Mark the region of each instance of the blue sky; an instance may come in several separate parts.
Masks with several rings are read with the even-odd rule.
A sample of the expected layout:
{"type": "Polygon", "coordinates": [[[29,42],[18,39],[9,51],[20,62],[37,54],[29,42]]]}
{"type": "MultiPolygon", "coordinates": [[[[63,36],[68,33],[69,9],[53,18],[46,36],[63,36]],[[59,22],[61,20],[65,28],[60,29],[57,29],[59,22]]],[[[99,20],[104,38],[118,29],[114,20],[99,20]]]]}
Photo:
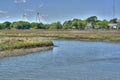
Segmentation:
{"type": "MultiPolygon", "coordinates": [[[[98,16],[98,19],[107,19],[107,20],[111,19],[113,14],[112,11],[112,4],[113,0],[0,0],[0,22],[9,21],[15,21],[22,20],[22,16],[23,14],[26,15],[27,20],[31,22],[31,21],[34,22],[36,21],[36,18],[35,18],[38,11],[43,17],[41,19],[42,23],[43,22],[49,23],[58,21],[62,22],[66,20],[70,20],[74,18],[85,19],[90,16],[98,16]]],[[[120,0],[115,0],[116,2],[116,11],[115,18],[116,16],[119,20],[120,18],[120,9],[119,11],[120,5],[119,6],[120,0]]]]}

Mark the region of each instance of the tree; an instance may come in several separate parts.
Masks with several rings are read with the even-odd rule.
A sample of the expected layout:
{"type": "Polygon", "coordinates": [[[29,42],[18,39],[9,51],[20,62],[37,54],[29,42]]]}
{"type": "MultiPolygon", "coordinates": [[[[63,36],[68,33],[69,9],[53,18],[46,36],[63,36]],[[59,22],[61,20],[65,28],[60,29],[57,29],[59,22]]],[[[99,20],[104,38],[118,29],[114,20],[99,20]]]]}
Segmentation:
{"type": "Polygon", "coordinates": [[[2,26],[3,26],[4,29],[10,29],[11,22],[5,21],[7,22],[4,22],[2,26]]]}
{"type": "Polygon", "coordinates": [[[21,21],[17,21],[19,22],[14,22],[11,24],[11,28],[18,29],[30,29],[31,26],[29,22],[21,21]]]}
{"type": "Polygon", "coordinates": [[[65,21],[63,24],[63,29],[72,29],[72,21],[70,19],[69,21],[65,21]]]}
{"type": "Polygon", "coordinates": [[[37,29],[37,23],[33,22],[31,24],[31,28],[33,29],[37,29]]]}
{"type": "Polygon", "coordinates": [[[56,23],[57,29],[62,29],[63,25],[62,27],[62,24],[59,22],[56,23]]]}
{"type": "Polygon", "coordinates": [[[120,20],[118,20],[118,24],[120,25],[120,20]]]}
{"type": "Polygon", "coordinates": [[[92,16],[88,18],[85,20],[89,23],[91,23],[93,29],[96,27],[94,25],[97,20],[97,16],[92,16]]]}
{"type": "Polygon", "coordinates": [[[84,20],[79,20],[77,24],[78,24],[78,28],[84,30],[86,25],[86,21],[84,20]]]}
{"type": "Polygon", "coordinates": [[[60,22],[58,22],[50,24],[49,29],[62,29],[62,26],[60,22]]]}
{"type": "Polygon", "coordinates": [[[97,29],[108,29],[108,21],[106,20],[102,20],[104,21],[97,20],[96,25],[98,25],[97,29]]]}
{"type": "Polygon", "coordinates": [[[113,19],[112,20],[111,18],[110,23],[117,23],[117,20],[119,19],[115,18],[113,19]]]}
{"type": "Polygon", "coordinates": [[[40,23],[36,23],[35,22],[31,23],[31,28],[36,29],[44,29],[44,24],[40,23]]]}
{"type": "Polygon", "coordinates": [[[49,29],[50,24],[44,24],[44,29],[49,29]]]}
{"type": "Polygon", "coordinates": [[[97,16],[92,16],[90,17],[89,17],[85,20],[88,22],[93,22],[97,21],[97,16]]]}
{"type": "Polygon", "coordinates": [[[80,20],[76,19],[73,19],[72,22],[71,27],[72,25],[72,28],[78,29],[78,21],[80,20]]]}
{"type": "Polygon", "coordinates": [[[2,23],[0,23],[0,30],[4,29],[6,28],[4,28],[2,23]]]}
{"type": "Polygon", "coordinates": [[[109,25],[118,25],[116,26],[120,28],[120,20],[119,20],[116,18],[109,20],[111,21],[103,20],[99,20],[98,21],[97,16],[92,16],[88,17],[88,18],[84,20],[78,19],[74,18],[76,19],[66,21],[62,24],[59,22],[57,22],[49,24],[38,23],[34,22],[30,23],[25,21],[21,21],[13,22],[12,23],[7,21],[3,23],[0,23],[0,29],[31,29],[29,28],[34,29],[74,29],[72,28],[76,29],[80,29],[81,30],[93,28],[94,29],[109,29],[109,25]]]}

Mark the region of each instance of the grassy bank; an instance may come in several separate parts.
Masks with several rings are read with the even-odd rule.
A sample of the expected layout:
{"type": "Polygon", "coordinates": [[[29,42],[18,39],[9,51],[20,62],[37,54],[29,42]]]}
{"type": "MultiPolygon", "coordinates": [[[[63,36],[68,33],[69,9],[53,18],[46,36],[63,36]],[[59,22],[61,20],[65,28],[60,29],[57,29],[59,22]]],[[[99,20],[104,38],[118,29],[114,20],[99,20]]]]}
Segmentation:
{"type": "Polygon", "coordinates": [[[0,57],[15,55],[19,55],[31,52],[39,51],[40,49],[40,51],[45,49],[45,50],[51,48],[49,47],[53,46],[53,44],[52,40],[55,39],[67,39],[71,40],[69,39],[78,40],[86,40],[103,41],[107,41],[120,42],[120,31],[114,30],[116,31],[112,30],[113,31],[109,30],[110,31],[93,30],[82,31],[70,30],[65,31],[60,30],[56,31],[58,30],[50,30],[52,31],[48,30],[3,30],[1,31],[0,32],[0,57]]]}
{"type": "Polygon", "coordinates": [[[30,48],[22,49],[24,48],[18,49],[14,49],[10,50],[0,51],[0,58],[10,57],[14,56],[18,56],[25,55],[37,52],[42,51],[48,50],[53,48],[53,46],[48,46],[46,47],[42,47],[30,48]]]}
{"type": "Polygon", "coordinates": [[[21,37],[23,38],[19,37],[21,38],[15,37],[7,37],[3,36],[5,37],[0,37],[0,58],[2,58],[12,56],[24,55],[30,53],[39,51],[51,49],[53,46],[53,42],[51,40],[47,40],[39,37],[40,38],[35,38],[21,37]]]}
{"type": "Polygon", "coordinates": [[[120,36],[109,36],[101,35],[103,36],[93,35],[59,35],[58,38],[61,39],[68,39],[81,40],[88,40],[101,41],[109,41],[116,42],[120,42],[120,36]]]}
{"type": "Polygon", "coordinates": [[[24,48],[22,49],[31,48],[42,47],[53,46],[53,44],[51,40],[39,40],[25,39],[18,39],[14,38],[16,39],[11,38],[13,39],[8,38],[8,39],[3,38],[2,40],[1,38],[0,45],[0,51],[10,50],[15,49],[19,49],[24,48]]]}
{"type": "Polygon", "coordinates": [[[95,40],[99,41],[97,40],[102,41],[111,41],[120,42],[120,31],[114,30],[92,30],[82,31],[68,30],[66,31],[62,30],[64,31],[60,30],[58,31],[54,30],[50,31],[51,30],[4,30],[6,31],[1,31],[0,34],[0,36],[5,37],[3,36],[10,37],[22,37],[20,38],[27,37],[31,37],[31,38],[35,37],[39,37],[46,38],[46,39],[50,38],[54,39],[52,38],[63,39],[71,39],[86,40],[95,40]]]}

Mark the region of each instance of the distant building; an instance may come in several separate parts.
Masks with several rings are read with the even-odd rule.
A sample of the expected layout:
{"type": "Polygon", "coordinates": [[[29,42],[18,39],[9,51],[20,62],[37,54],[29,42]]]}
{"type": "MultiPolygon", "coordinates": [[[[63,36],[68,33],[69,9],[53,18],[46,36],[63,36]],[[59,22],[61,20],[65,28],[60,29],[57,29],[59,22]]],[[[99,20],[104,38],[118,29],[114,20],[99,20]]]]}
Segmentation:
{"type": "Polygon", "coordinates": [[[76,29],[75,25],[74,27],[73,25],[72,29],[76,29]]]}
{"type": "Polygon", "coordinates": [[[92,29],[93,27],[92,23],[87,23],[86,27],[84,28],[87,29],[92,29]]]}
{"type": "Polygon", "coordinates": [[[115,23],[111,24],[113,23],[109,24],[108,25],[109,29],[118,29],[120,26],[119,24],[115,23]]]}

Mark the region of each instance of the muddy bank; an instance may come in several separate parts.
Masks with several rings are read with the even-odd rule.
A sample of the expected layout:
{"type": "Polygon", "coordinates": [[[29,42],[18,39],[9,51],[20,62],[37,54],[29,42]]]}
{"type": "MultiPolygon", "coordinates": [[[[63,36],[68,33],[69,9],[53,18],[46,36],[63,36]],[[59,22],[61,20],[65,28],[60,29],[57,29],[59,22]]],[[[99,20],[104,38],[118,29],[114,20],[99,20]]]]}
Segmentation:
{"type": "Polygon", "coordinates": [[[12,50],[0,51],[0,58],[10,57],[15,56],[17,56],[29,54],[36,52],[47,50],[54,48],[52,47],[54,46],[50,46],[48,47],[39,47],[35,48],[23,49],[16,49],[12,50]]]}

